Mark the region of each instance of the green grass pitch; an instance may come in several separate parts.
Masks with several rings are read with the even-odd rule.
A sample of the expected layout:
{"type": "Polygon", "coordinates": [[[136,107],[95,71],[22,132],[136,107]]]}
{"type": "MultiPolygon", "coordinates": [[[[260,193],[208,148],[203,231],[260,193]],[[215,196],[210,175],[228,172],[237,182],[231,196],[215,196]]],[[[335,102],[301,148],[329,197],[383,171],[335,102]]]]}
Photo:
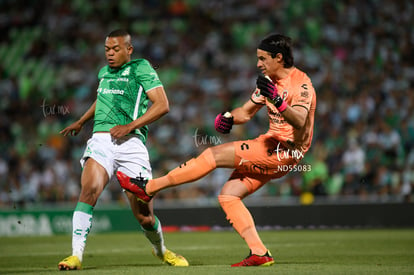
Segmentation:
{"type": "MultiPolygon", "coordinates": [[[[185,256],[190,263],[191,267],[172,267],[161,264],[159,260],[152,256],[150,245],[141,232],[101,234],[90,234],[81,271],[70,271],[70,274],[144,274],[148,275],[177,274],[350,274],[414,274],[414,229],[383,229],[341,230],[292,230],[260,231],[259,233],[275,258],[276,264],[270,267],[255,267],[231,268],[230,264],[240,261],[248,254],[248,249],[243,240],[233,231],[187,232],[177,232],[165,233],[167,247],[185,256]]],[[[57,271],[57,262],[69,255],[71,250],[71,236],[36,237],[0,237],[0,274],[67,274],[67,271],[57,271]]]]}

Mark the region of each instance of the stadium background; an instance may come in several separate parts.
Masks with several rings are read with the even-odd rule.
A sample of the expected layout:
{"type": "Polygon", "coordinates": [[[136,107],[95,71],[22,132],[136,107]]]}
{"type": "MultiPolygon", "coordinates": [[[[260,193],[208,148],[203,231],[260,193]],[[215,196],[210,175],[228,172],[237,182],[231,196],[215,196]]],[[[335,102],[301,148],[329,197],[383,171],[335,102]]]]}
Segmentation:
{"type": "MultiPolygon", "coordinates": [[[[291,36],[295,41],[295,65],[309,74],[316,89],[318,98],[313,146],[302,164],[311,164],[311,171],[295,172],[280,180],[274,180],[253,196],[252,201],[269,201],[273,204],[299,204],[301,196],[307,191],[315,195],[315,203],[402,203],[411,201],[414,182],[414,32],[414,4],[410,1],[375,0],[363,1],[335,1],[313,0],[281,1],[271,0],[249,1],[197,1],[193,0],[151,1],[22,1],[2,0],[0,4],[0,148],[0,209],[29,209],[34,206],[74,205],[79,191],[80,171],[79,159],[91,134],[92,122],[88,123],[78,137],[62,137],[58,132],[76,119],[90,106],[96,95],[98,69],[105,64],[103,42],[107,33],[116,28],[125,28],[132,33],[135,51],[133,58],[146,57],[156,67],[170,100],[170,113],[151,126],[148,144],[155,176],[161,175],[206,148],[217,143],[257,136],[268,128],[264,109],[249,124],[234,127],[231,135],[223,136],[214,131],[213,123],[216,113],[233,108],[248,98],[257,77],[255,52],[258,41],[268,33],[279,32],[291,36]]],[[[212,201],[231,171],[219,169],[196,183],[158,193],[158,205],[180,198],[180,202],[191,201],[191,205],[212,201]]],[[[110,184],[100,200],[99,204],[127,205],[118,184],[110,184]]]]}

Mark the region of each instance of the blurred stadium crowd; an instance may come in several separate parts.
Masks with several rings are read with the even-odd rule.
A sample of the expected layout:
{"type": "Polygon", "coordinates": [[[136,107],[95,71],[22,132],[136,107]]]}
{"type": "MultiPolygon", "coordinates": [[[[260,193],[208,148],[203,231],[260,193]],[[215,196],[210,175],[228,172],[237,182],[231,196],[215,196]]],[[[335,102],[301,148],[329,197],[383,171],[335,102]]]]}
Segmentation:
{"type": "MultiPolygon", "coordinates": [[[[98,69],[105,65],[103,44],[106,34],[117,27],[131,31],[134,43],[134,58],[146,58],[156,67],[170,100],[170,113],[151,126],[148,144],[155,177],[161,175],[212,145],[238,139],[252,138],[268,130],[265,109],[247,124],[234,127],[230,135],[223,136],[214,131],[213,122],[217,113],[233,108],[248,99],[256,84],[256,45],[265,35],[276,32],[291,36],[295,43],[295,64],[312,78],[318,96],[313,146],[298,170],[268,184],[255,196],[294,200],[306,191],[327,199],[337,200],[350,198],[359,200],[410,201],[414,183],[414,50],[414,3],[408,0],[400,1],[387,0],[347,1],[312,0],[204,1],[189,0],[107,1],[102,0],[86,1],[22,1],[2,0],[0,4],[0,97],[0,207],[21,206],[29,203],[76,202],[80,186],[80,159],[87,139],[91,136],[92,122],[76,137],[62,137],[58,132],[83,114],[95,99],[98,69]]],[[[231,172],[220,168],[196,183],[160,192],[159,199],[212,198],[231,172]]],[[[110,202],[123,200],[118,184],[110,184],[101,200],[110,202]]]]}

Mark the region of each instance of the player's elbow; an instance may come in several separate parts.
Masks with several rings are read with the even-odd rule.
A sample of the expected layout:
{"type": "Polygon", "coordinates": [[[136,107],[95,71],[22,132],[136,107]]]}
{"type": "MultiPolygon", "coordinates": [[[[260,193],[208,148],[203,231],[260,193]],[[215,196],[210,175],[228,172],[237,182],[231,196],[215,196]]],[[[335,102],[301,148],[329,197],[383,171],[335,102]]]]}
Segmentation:
{"type": "Polygon", "coordinates": [[[296,122],[291,124],[296,130],[299,130],[303,128],[304,127],[304,123],[296,122]]]}
{"type": "Polygon", "coordinates": [[[157,112],[160,116],[164,115],[168,113],[170,109],[169,108],[169,104],[168,100],[162,100],[164,101],[159,101],[154,104],[156,107],[157,112]]]}
{"type": "Polygon", "coordinates": [[[160,110],[160,114],[163,115],[167,114],[170,110],[169,107],[169,106],[170,105],[166,104],[162,106],[160,110]]]}
{"type": "Polygon", "coordinates": [[[305,126],[307,118],[307,112],[305,109],[301,108],[294,108],[296,107],[292,108],[293,112],[291,112],[289,116],[284,118],[288,118],[288,122],[297,130],[299,130],[303,128],[305,126]]]}
{"type": "Polygon", "coordinates": [[[297,130],[299,130],[303,128],[305,126],[306,122],[306,117],[304,117],[298,116],[300,117],[296,117],[292,122],[291,120],[291,125],[297,130]]]}

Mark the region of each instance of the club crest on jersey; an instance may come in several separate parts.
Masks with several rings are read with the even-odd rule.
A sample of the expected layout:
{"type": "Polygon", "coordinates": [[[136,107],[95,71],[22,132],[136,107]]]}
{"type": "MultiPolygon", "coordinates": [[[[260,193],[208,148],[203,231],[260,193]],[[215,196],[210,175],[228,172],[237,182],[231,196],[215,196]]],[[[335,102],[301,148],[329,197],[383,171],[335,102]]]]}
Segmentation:
{"type": "Polygon", "coordinates": [[[287,90],[283,90],[281,94],[281,98],[284,100],[286,100],[286,99],[288,96],[288,91],[287,90]]]}
{"type": "Polygon", "coordinates": [[[121,74],[121,76],[128,76],[130,73],[130,67],[126,68],[121,74]]]}
{"type": "Polygon", "coordinates": [[[253,95],[254,97],[255,98],[261,97],[260,96],[260,90],[258,89],[256,89],[253,95]]]}

